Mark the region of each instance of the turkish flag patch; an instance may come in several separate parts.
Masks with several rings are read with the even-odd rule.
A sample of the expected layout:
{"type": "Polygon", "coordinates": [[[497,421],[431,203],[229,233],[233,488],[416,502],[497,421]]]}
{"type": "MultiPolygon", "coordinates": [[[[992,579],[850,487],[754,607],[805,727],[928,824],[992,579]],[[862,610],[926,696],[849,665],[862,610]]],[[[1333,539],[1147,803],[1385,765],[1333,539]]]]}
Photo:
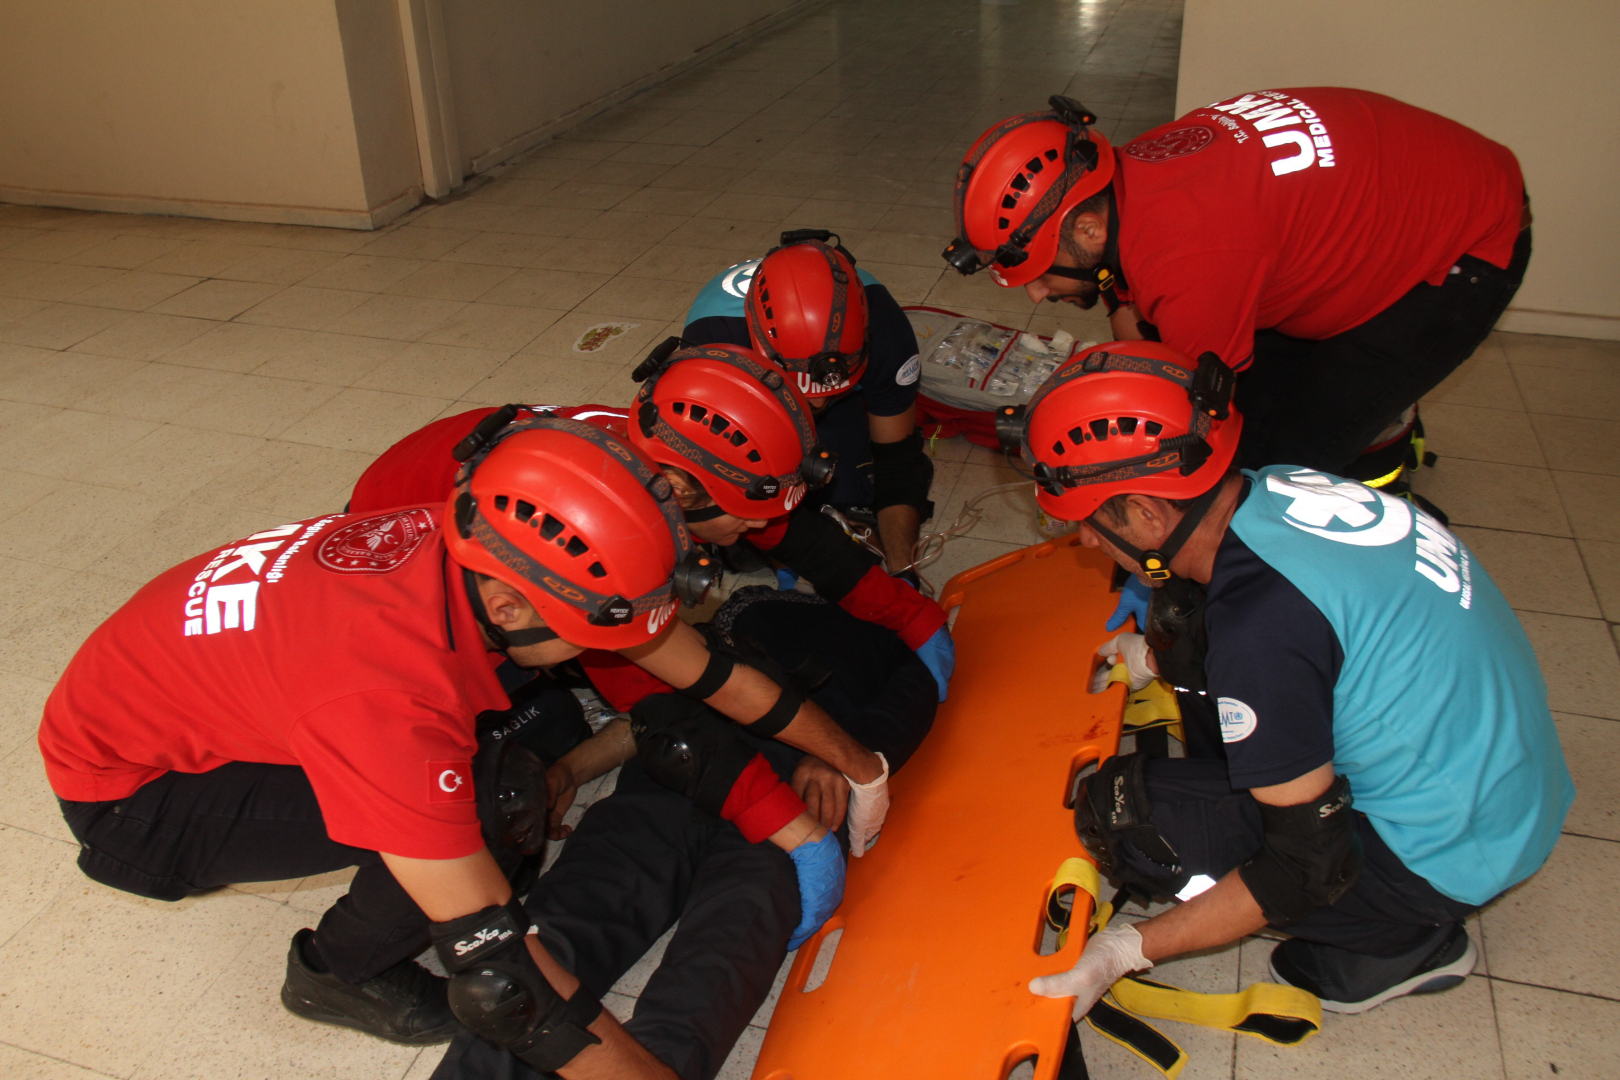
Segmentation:
{"type": "Polygon", "coordinates": [[[473,791],[471,763],[464,760],[443,760],[427,762],[428,803],[441,803],[473,802],[475,797],[473,791]]]}

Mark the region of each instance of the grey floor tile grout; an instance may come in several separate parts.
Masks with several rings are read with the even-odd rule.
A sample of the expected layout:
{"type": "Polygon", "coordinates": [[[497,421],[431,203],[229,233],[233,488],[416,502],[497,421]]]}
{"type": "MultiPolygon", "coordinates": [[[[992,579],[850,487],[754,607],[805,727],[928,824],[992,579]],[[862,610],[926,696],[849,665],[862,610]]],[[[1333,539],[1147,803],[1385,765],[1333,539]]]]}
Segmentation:
{"type": "Polygon", "coordinates": [[[121,1074],[110,1073],[89,1067],[68,1059],[36,1050],[12,1042],[0,1042],[0,1046],[6,1046],[24,1053],[54,1061],[100,1076],[110,1077],[114,1080],[126,1080],[121,1074]]]}
{"type": "Polygon", "coordinates": [[[1561,835],[1568,836],[1572,836],[1601,842],[1609,844],[1620,844],[1620,838],[1601,836],[1565,829],[1561,831],[1561,835]]]}
{"type": "Polygon", "coordinates": [[[1577,990],[1544,983],[1538,983],[1520,979],[1514,979],[1492,974],[1477,974],[1473,977],[1484,979],[1492,983],[1499,983],[1536,988],[1577,997],[1587,998],[1600,1001],[1620,1003],[1620,996],[1612,996],[1577,990]]]}

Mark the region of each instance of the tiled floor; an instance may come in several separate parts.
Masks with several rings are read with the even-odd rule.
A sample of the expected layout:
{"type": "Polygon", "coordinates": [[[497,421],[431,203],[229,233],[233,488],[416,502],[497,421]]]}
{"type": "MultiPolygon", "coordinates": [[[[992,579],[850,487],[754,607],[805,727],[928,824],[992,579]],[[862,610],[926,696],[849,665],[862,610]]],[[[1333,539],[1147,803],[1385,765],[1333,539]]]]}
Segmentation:
{"type": "MultiPolygon", "coordinates": [[[[427,1077],[440,1051],[418,1052],[291,1019],[276,1002],[287,938],[343,891],[341,879],[270,884],[163,906],[105,890],[81,878],[32,740],[44,696],[85,634],[151,576],[187,555],[262,527],[339,507],[358,472],[392,440],[443,413],[504,401],[628,401],[628,370],[650,342],[675,329],[692,293],[719,268],[760,253],[784,226],[831,226],[903,302],[929,301],[1045,332],[1065,325],[1080,339],[1105,336],[1098,319],[1029,306],[1020,294],[944,273],[937,253],[951,232],[950,179],[962,149],[987,124],[1064,89],[1101,113],[1107,134],[1124,138],[1170,116],[1180,19],[1174,0],[898,0],[878,6],[845,0],[748,44],[533,153],[463,199],[419,210],[378,234],[0,207],[0,771],[0,1074],[9,1077],[427,1077]],[[598,353],[573,351],[582,331],[609,322],[627,327],[598,353]]],[[[1620,1074],[1620,984],[1608,982],[1620,945],[1611,899],[1620,871],[1620,674],[1614,639],[1620,592],[1620,346],[1498,334],[1425,404],[1432,445],[1443,457],[1420,487],[1447,509],[1517,608],[1540,654],[1579,793],[1565,839],[1540,875],[1474,920],[1491,972],[1442,997],[1397,1002],[1361,1018],[1331,1018],[1315,1042],[1291,1051],[1184,1027],[1172,1032],[1194,1053],[1186,1077],[1612,1077],[1620,1074]]],[[[929,572],[934,579],[1036,539],[1031,501],[1021,493],[987,500],[990,513],[929,572]]],[[[970,495],[1013,477],[989,452],[948,441],[936,444],[938,525],[949,522],[970,495]]],[[[1166,974],[1202,989],[1228,989],[1263,975],[1266,942],[1168,965],[1166,974]]],[[[1086,1033],[1094,1076],[1148,1078],[1147,1067],[1086,1033]]],[[[724,1075],[745,1077],[763,1031],[747,1033],[724,1075]]],[[[646,972],[638,968],[609,1001],[627,1010],[646,972]]]]}

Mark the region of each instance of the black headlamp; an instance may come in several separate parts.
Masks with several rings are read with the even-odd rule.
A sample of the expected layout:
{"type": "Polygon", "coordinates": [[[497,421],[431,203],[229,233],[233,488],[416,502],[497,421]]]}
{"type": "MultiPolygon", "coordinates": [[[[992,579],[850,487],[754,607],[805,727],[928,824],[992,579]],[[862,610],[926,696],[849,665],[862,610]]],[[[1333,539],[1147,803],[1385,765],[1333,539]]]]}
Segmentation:
{"type": "Polygon", "coordinates": [[[673,588],[682,605],[694,607],[702,604],[711,590],[718,587],[722,581],[723,572],[718,560],[695,548],[675,567],[673,578],[673,588]]]}
{"type": "Polygon", "coordinates": [[[800,475],[807,487],[813,489],[824,487],[832,480],[836,468],[837,454],[818,444],[805,455],[800,467],[800,475]]]}

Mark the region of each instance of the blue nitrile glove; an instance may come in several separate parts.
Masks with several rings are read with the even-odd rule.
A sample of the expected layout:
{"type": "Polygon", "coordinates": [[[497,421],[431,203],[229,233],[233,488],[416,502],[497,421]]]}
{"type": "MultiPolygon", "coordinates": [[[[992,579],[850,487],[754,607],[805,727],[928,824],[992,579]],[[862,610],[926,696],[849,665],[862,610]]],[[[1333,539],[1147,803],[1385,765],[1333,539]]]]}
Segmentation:
{"type": "Polygon", "coordinates": [[[1148,607],[1152,589],[1133,574],[1122,587],[1119,600],[1115,610],[1105,625],[1105,630],[1110,632],[1120,629],[1124,624],[1127,617],[1135,616],[1137,632],[1145,632],[1148,607]]]}
{"type": "Polygon", "coordinates": [[[800,576],[794,571],[787,568],[778,568],[775,572],[778,591],[793,591],[800,576]]]}
{"type": "Polygon", "coordinates": [[[788,853],[795,866],[800,893],[802,917],[788,944],[790,950],[797,949],[825,923],[841,902],[845,888],[845,859],[835,834],[828,832],[822,839],[813,843],[805,841],[788,853]]]}
{"type": "Polygon", "coordinates": [[[942,626],[915,651],[917,655],[927,667],[938,683],[940,703],[946,700],[948,683],[954,671],[955,661],[954,644],[947,627],[942,626]]]}

